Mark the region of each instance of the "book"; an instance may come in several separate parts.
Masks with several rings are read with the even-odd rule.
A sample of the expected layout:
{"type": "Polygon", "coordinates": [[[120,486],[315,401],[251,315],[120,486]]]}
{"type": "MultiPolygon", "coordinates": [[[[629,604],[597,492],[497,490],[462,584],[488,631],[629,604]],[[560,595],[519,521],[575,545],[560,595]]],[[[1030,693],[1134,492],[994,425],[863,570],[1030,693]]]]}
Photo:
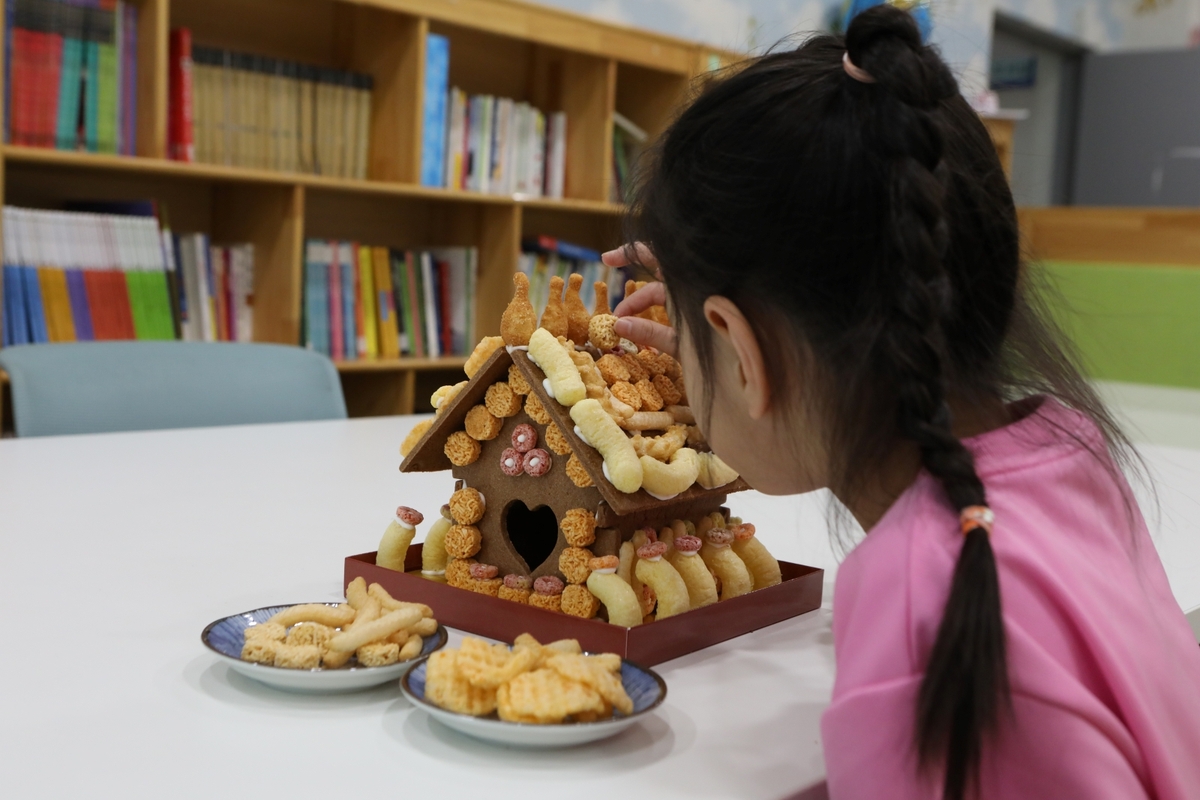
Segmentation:
{"type": "Polygon", "coordinates": [[[370,247],[374,272],[378,314],[378,338],[377,353],[384,358],[397,358],[401,351],[401,342],[392,275],[391,253],[384,247],[370,247]]]}
{"type": "Polygon", "coordinates": [[[449,38],[438,34],[428,33],[426,39],[426,56],[423,107],[423,129],[421,159],[421,185],[439,187],[445,185],[445,162],[447,127],[447,114],[450,48],[449,38]]]}
{"type": "Polygon", "coordinates": [[[547,137],[545,179],[545,196],[560,199],[564,197],[566,181],[566,153],[567,119],[565,112],[557,112],[549,115],[547,137]]]}
{"type": "Polygon", "coordinates": [[[190,29],[182,28],[170,32],[169,79],[169,105],[168,136],[169,158],[187,162],[195,161],[194,131],[193,126],[192,40],[190,29]]]}
{"type": "Polygon", "coordinates": [[[356,257],[357,244],[342,241],[339,245],[339,260],[342,283],[341,291],[343,334],[343,358],[349,360],[358,359],[358,341],[357,322],[358,314],[355,307],[357,292],[355,284],[358,269],[356,257]]]}
{"type": "MultiPolygon", "coordinates": [[[[375,272],[372,247],[358,246],[358,293],[360,314],[360,355],[365,358],[373,358],[380,355],[380,313],[379,296],[376,291],[375,272]]],[[[386,308],[382,311],[387,312],[386,308]]]]}

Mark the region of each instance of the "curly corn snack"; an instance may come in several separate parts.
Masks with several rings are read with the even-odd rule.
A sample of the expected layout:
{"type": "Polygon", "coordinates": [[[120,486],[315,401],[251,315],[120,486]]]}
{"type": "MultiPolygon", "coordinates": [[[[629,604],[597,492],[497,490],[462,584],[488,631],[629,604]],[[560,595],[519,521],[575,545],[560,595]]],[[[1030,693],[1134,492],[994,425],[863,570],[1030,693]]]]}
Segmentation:
{"type": "Polygon", "coordinates": [[[477,461],[481,453],[481,447],[478,441],[469,436],[465,431],[458,431],[449,436],[444,447],[444,453],[454,466],[467,466],[477,461]]]}
{"type": "Polygon", "coordinates": [[[703,542],[698,537],[687,535],[677,535],[673,542],[673,548],[665,557],[674,566],[687,587],[690,608],[698,608],[718,602],[718,593],[716,583],[712,573],[699,555],[703,542]]]}
{"type": "Polygon", "coordinates": [[[565,470],[565,472],[575,486],[582,488],[588,488],[595,484],[576,455],[572,454],[568,460],[565,470]]]}
{"type": "Polygon", "coordinates": [[[419,422],[411,429],[402,442],[400,446],[400,453],[402,457],[406,457],[412,450],[425,434],[433,426],[434,419],[427,419],[419,422]]]}
{"type": "Polygon", "coordinates": [[[477,554],[480,550],[482,539],[479,529],[473,525],[467,525],[455,524],[447,533],[445,539],[446,552],[455,559],[468,559],[477,554]]]}
{"type": "Polygon", "coordinates": [[[583,508],[569,509],[564,515],[559,526],[564,537],[570,546],[578,548],[586,548],[595,542],[596,519],[595,514],[583,508]]]}
{"type": "Polygon", "coordinates": [[[434,392],[430,399],[430,403],[437,413],[444,411],[455,397],[466,387],[468,381],[463,381],[453,385],[442,386],[434,392]]]}
{"type": "Polygon", "coordinates": [[[730,548],[741,558],[752,577],[755,590],[779,584],[782,580],[779,563],[756,536],[755,525],[748,523],[742,523],[731,529],[736,537],[730,548]]]}
{"type": "Polygon", "coordinates": [[[604,410],[599,401],[586,398],[571,408],[570,415],[588,443],[598,451],[603,458],[608,479],[619,492],[633,493],[642,487],[643,467],[629,439],[617,424],[604,410]]]}
{"type": "Polygon", "coordinates": [[[525,404],[525,412],[533,421],[543,425],[547,425],[552,424],[553,420],[536,394],[530,393],[527,398],[525,404]]]}
{"type": "Polygon", "coordinates": [[[519,367],[515,363],[509,366],[507,381],[511,389],[517,394],[523,396],[529,395],[531,391],[530,387],[519,367]]]}
{"type": "Polygon", "coordinates": [[[591,570],[589,565],[594,553],[585,548],[572,546],[562,549],[559,558],[559,571],[566,579],[567,583],[576,585],[585,583],[591,570]]]}
{"type": "Polygon", "coordinates": [[[698,454],[690,448],[679,448],[671,457],[670,462],[666,464],[649,456],[642,456],[640,460],[643,471],[643,489],[657,499],[667,500],[687,490],[696,480],[700,470],[698,454]]]}
{"type": "Polygon", "coordinates": [[[468,378],[473,378],[476,373],[491,357],[495,351],[504,346],[504,339],[500,336],[489,336],[481,339],[468,358],[464,366],[464,371],[468,378]]]}
{"type": "Polygon", "coordinates": [[[566,310],[568,330],[565,336],[576,345],[581,346],[586,345],[588,338],[588,330],[591,316],[582,301],[580,293],[583,281],[582,275],[573,272],[568,279],[567,291],[564,300],[564,306],[566,310]]]}
{"type": "Polygon", "coordinates": [[[620,426],[626,430],[631,431],[659,430],[666,431],[675,424],[674,419],[667,411],[639,411],[624,419],[617,420],[620,426]]]}
{"type": "Polygon", "coordinates": [[[475,405],[467,413],[464,424],[465,430],[468,436],[477,441],[489,441],[494,439],[498,436],[503,425],[503,421],[490,412],[488,408],[483,405],[475,405]]]}
{"type": "Polygon", "coordinates": [[[712,528],[705,535],[705,542],[701,549],[701,556],[705,563],[721,582],[720,600],[725,600],[748,593],[753,590],[753,579],[741,558],[729,547],[735,537],[728,529],[712,528]]]}
{"type": "Polygon", "coordinates": [[[527,346],[533,333],[537,326],[537,317],[528,296],[529,288],[528,277],[519,271],[513,275],[514,295],[502,316],[501,325],[501,335],[505,344],[511,347],[527,346]]]}
{"type": "Polygon", "coordinates": [[[705,489],[715,489],[737,480],[739,474],[713,453],[709,452],[699,454],[699,470],[696,481],[705,489]]]}
{"type": "Polygon", "coordinates": [[[497,701],[495,689],[485,689],[472,685],[459,671],[457,662],[459,651],[447,649],[434,652],[427,661],[425,695],[428,700],[443,708],[460,713],[476,716],[485,716],[496,710],[497,701]]]}
{"type": "Polygon", "coordinates": [[[586,390],[578,369],[562,344],[545,329],[538,329],[531,337],[529,345],[529,356],[546,374],[551,394],[562,406],[571,407],[586,397],[586,390]]]}
{"type": "Polygon", "coordinates": [[[646,585],[651,587],[657,597],[656,619],[662,619],[688,611],[691,607],[688,589],[683,579],[673,565],[662,558],[668,550],[666,543],[659,542],[646,545],[638,550],[638,559],[635,569],[637,577],[646,585]]]}
{"type": "Polygon", "coordinates": [[[643,615],[640,602],[629,583],[616,573],[619,563],[618,556],[609,556],[601,558],[594,558],[591,563],[592,571],[587,580],[587,588],[606,607],[610,624],[626,627],[634,627],[642,624],[643,615]]]}
{"type": "Polygon", "coordinates": [[[486,502],[484,496],[476,488],[466,487],[452,494],[448,505],[451,516],[454,522],[460,525],[474,525],[482,518],[486,510],[486,502]]]}

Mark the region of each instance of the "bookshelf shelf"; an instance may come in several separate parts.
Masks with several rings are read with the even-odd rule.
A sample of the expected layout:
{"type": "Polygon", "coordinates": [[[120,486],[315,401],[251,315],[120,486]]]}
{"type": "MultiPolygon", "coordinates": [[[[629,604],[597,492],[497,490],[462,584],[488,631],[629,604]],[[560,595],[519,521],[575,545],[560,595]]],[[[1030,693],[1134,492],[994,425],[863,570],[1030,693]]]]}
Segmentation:
{"type": "MultiPolygon", "coordinates": [[[[608,23],[518,0],[129,0],[138,9],[136,156],[123,156],[0,144],[0,179],[6,204],[54,210],[73,200],[160,200],[176,233],[205,233],[217,241],[253,243],[255,251],[254,339],[296,345],[301,337],[305,240],[323,238],[400,248],[473,247],[479,252],[474,325],[477,335],[497,334],[524,236],[548,235],[601,251],[618,244],[623,204],[612,202],[612,132],[614,113],[619,112],[654,136],[664,130],[695,76],[739,56],[675,38],[608,23]],[[371,75],[373,86],[365,179],[171,160],[167,157],[169,30],[188,27],[196,44],[371,75]],[[557,199],[426,187],[419,183],[427,34],[441,34],[450,39],[450,84],[471,93],[490,93],[532,103],[544,112],[565,111],[568,119],[565,198],[557,199]]],[[[400,358],[337,362],[352,416],[426,411],[429,392],[462,368],[466,358],[400,358]]]]}

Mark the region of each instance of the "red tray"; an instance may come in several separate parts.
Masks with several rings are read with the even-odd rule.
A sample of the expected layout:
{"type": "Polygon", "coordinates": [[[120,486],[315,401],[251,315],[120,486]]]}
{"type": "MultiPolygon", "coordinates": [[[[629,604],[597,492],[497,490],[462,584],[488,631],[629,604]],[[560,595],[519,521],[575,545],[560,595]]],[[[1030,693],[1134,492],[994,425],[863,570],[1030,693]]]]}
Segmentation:
{"type": "Polygon", "coordinates": [[[576,638],[586,651],[615,653],[644,666],[652,666],[819,608],[822,600],[823,569],[780,561],[783,580],[781,584],[643,626],[628,629],[597,620],[586,620],[484,595],[425,579],[420,576],[422,544],[411,545],[406,558],[406,574],[375,565],[375,552],[350,556],[345,559],[344,581],[346,585],[361,575],[368,583],[377,582],[398,599],[429,604],[442,624],[508,643],[521,633],[529,633],[543,642],[564,638],[576,638]]]}

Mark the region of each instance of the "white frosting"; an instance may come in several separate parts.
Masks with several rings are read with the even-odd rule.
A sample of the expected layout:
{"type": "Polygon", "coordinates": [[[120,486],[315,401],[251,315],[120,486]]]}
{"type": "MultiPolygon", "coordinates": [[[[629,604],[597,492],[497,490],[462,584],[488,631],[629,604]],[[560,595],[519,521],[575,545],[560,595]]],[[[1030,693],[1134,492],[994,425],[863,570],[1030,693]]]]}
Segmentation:
{"type": "Polygon", "coordinates": [[[615,574],[618,569],[614,567],[612,568],[598,569],[591,571],[595,574],[615,574]]]}
{"type": "Polygon", "coordinates": [[[434,576],[445,576],[445,570],[422,570],[421,572],[423,575],[434,576]]]}
{"type": "Polygon", "coordinates": [[[540,465],[541,459],[537,457],[532,457],[529,462],[531,467],[536,467],[540,465]]]}
{"type": "Polygon", "coordinates": [[[662,560],[662,556],[653,556],[655,557],[643,558],[639,558],[639,560],[654,562],[658,562],[662,560]]]}
{"type": "Polygon", "coordinates": [[[525,443],[528,439],[528,435],[522,433],[517,436],[517,443],[521,444],[525,443]]]}
{"type": "Polygon", "coordinates": [[[510,468],[515,466],[515,460],[511,458],[507,458],[509,459],[505,459],[504,464],[505,466],[510,468]]]}
{"type": "Polygon", "coordinates": [[[602,462],[602,472],[605,478],[611,483],[612,480],[610,475],[609,468],[607,462],[602,462]]]}
{"type": "Polygon", "coordinates": [[[521,350],[528,351],[528,345],[520,346],[507,345],[506,348],[507,352],[511,355],[514,351],[521,350]]]}
{"type": "Polygon", "coordinates": [[[719,544],[711,542],[706,542],[706,546],[710,547],[717,550],[729,548],[730,544],[719,544]]]}
{"type": "Polygon", "coordinates": [[[679,493],[664,495],[660,495],[647,489],[643,486],[642,488],[650,495],[656,499],[662,501],[670,500],[678,496],[679,493]]]}
{"type": "Polygon", "coordinates": [[[415,526],[407,524],[398,517],[396,517],[394,521],[400,527],[408,531],[412,531],[415,530],[415,526]]]}
{"type": "Polygon", "coordinates": [[[542,383],[545,391],[550,398],[557,400],[557,398],[554,392],[549,378],[545,378],[542,383]]]}
{"type": "Polygon", "coordinates": [[[692,551],[678,550],[677,551],[680,555],[690,557],[699,555],[699,551],[692,551]]]}
{"type": "Polygon", "coordinates": [[[585,444],[592,446],[591,444],[578,426],[576,425],[574,428],[574,432],[577,437],[585,444]]]}

